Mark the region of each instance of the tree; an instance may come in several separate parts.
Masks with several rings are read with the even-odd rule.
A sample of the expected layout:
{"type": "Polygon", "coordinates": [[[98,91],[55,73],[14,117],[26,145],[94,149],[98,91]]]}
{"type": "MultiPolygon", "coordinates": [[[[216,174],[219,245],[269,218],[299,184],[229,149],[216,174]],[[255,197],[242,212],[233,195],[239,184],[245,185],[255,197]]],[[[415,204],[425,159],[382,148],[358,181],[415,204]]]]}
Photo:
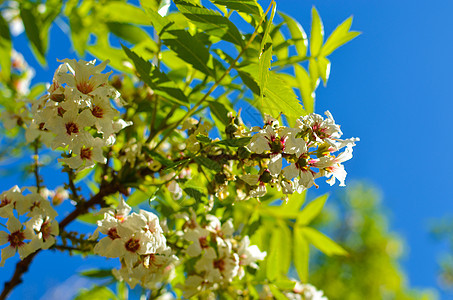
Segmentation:
{"type": "MultiPolygon", "coordinates": [[[[328,195],[319,196],[305,205],[305,191],[326,177],[329,184],[345,185],[346,172],[342,163],[350,159],[357,138],[341,139],[342,132],[328,111],[325,117],[314,113],[316,90],[320,81],[327,84],[330,68],[329,54],[360,34],[350,30],[352,18],[345,19],[325,40],[322,19],[313,7],[310,38],[295,19],[282,13],[277,14],[275,0],[264,10],[256,1],[210,1],[174,0],[175,9],[169,10],[170,2],[147,0],[138,6],[122,1],[86,1],[6,2],[1,8],[9,13],[0,18],[1,68],[2,93],[0,100],[6,145],[21,149],[19,154],[24,156],[31,151],[34,159],[28,170],[36,178],[34,187],[12,187],[1,194],[0,214],[7,230],[1,232],[2,264],[18,251],[21,259],[11,279],[6,283],[0,298],[4,299],[20,281],[35,256],[44,251],[66,251],[73,254],[105,256],[117,260],[121,267],[111,270],[92,270],[85,274],[144,287],[151,299],[170,294],[180,297],[260,298],[322,298],[322,292],[308,284],[309,243],[329,255],[347,255],[342,247],[311,225],[324,206],[328,195]],[[19,54],[13,50],[12,25],[21,19],[33,53],[42,65],[46,65],[49,29],[56,20],[68,20],[73,46],[81,57],[89,53],[103,62],[63,59],[47,89],[41,84],[26,88],[32,73],[19,54]],[[50,192],[40,171],[46,163],[39,156],[48,152],[60,154],[60,170],[68,175],[66,185],[50,192]],[[93,232],[68,231],[67,226],[75,221],[93,224],[93,232]],[[65,217],[57,216],[58,205],[68,197],[75,206],[65,217]],[[263,117],[263,121],[243,120],[240,113],[246,111],[263,117]],[[110,35],[121,41],[121,48],[111,45],[110,35]],[[103,71],[108,66],[115,70],[114,76],[103,71]],[[296,271],[298,280],[288,276],[296,271]]],[[[106,297],[121,298],[104,286],[81,293],[78,298],[106,297]]]]}

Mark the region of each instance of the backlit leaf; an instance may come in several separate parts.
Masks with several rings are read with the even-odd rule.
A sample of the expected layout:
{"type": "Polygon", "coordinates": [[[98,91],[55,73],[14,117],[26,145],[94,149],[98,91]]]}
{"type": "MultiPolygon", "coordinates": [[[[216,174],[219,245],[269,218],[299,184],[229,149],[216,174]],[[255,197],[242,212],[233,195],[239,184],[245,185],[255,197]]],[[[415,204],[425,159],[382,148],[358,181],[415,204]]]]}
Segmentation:
{"type": "Polygon", "coordinates": [[[326,56],[330,55],[334,50],[360,35],[360,32],[350,31],[349,30],[351,26],[352,22],[352,17],[350,17],[347,19],[336,28],[328,38],[326,42],[323,46],[320,53],[321,55],[326,56]]]}
{"type": "Polygon", "coordinates": [[[279,13],[284,20],[287,25],[289,30],[292,37],[295,41],[294,44],[296,48],[297,52],[299,56],[306,56],[307,52],[308,43],[307,36],[302,26],[294,19],[289,16],[279,12],[279,13]]]}
{"type": "Polygon", "coordinates": [[[306,225],[310,223],[310,222],[320,214],[328,197],[328,193],[323,195],[315,199],[309,203],[304,208],[299,214],[297,218],[297,224],[300,225],[306,225]]]}
{"type": "Polygon", "coordinates": [[[312,21],[311,25],[310,46],[310,54],[313,58],[314,57],[318,56],[320,50],[323,43],[324,32],[323,25],[322,21],[315,7],[313,7],[312,10],[312,21]]]}
{"type": "Polygon", "coordinates": [[[320,232],[312,228],[308,227],[302,227],[301,230],[308,241],[312,244],[318,249],[325,254],[329,256],[336,255],[347,255],[347,251],[345,250],[331,239],[320,232]]]}

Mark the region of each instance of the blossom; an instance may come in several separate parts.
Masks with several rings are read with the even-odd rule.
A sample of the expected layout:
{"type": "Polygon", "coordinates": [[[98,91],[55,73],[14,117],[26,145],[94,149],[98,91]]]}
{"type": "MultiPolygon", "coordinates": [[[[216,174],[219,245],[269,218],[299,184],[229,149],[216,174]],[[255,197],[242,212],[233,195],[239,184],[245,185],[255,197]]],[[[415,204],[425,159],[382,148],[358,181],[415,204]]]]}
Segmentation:
{"type": "Polygon", "coordinates": [[[22,259],[39,249],[39,242],[36,238],[31,227],[24,227],[17,218],[12,215],[10,215],[7,222],[7,228],[10,233],[0,231],[0,245],[5,245],[3,244],[10,243],[7,247],[3,248],[1,252],[1,256],[0,267],[4,266],[5,260],[15,255],[16,252],[18,252],[21,259],[22,259]]]}
{"type": "Polygon", "coordinates": [[[13,214],[13,210],[16,205],[17,202],[22,202],[24,201],[24,197],[21,192],[20,188],[16,185],[4,192],[0,194],[0,217],[4,218],[8,218],[9,216],[13,214]]]}
{"type": "Polygon", "coordinates": [[[55,243],[55,237],[59,234],[59,230],[58,223],[53,219],[48,216],[37,215],[33,217],[33,218],[26,222],[26,226],[29,226],[34,229],[37,238],[40,242],[40,249],[47,249],[55,243]]]}
{"type": "Polygon", "coordinates": [[[239,245],[238,252],[237,252],[239,259],[239,264],[238,277],[241,279],[245,274],[244,266],[249,266],[256,269],[258,268],[256,261],[260,260],[264,260],[267,254],[265,251],[261,252],[258,247],[259,246],[254,245],[250,245],[250,240],[248,236],[245,236],[241,241],[239,245]]]}
{"type": "Polygon", "coordinates": [[[83,136],[86,140],[77,147],[73,149],[73,156],[67,158],[59,159],[59,161],[67,164],[70,168],[78,170],[89,168],[94,166],[96,162],[106,163],[106,159],[103,154],[102,147],[104,146],[104,142],[99,138],[94,138],[89,135],[83,136]]]}

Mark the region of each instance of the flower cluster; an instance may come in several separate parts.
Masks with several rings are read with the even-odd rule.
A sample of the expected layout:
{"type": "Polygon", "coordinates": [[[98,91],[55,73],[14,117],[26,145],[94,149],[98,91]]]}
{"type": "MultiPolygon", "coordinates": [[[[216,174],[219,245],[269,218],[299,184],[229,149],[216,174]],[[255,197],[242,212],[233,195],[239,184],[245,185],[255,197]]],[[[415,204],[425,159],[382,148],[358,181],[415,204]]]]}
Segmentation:
{"type": "Polygon", "coordinates": [[[328,299],[325,295],[324,297],[323,291],[319,290],[316,289],[313,285],[309,284],[303,284],[299,282],[296,282],[296,284],[292,291],[290,292],[285,293],[285,295],[288,299],[293,300],[328,300],[328,299]]]}
{"type": "Polygon", "coordinates": [[[6,224],[9,233],[0,230],[0,245],[10,244],[2,249],[0,266],[3,266],[6,259],[14,256],[17,251],[22,259],[39,249],[47,249],[55,243],[55,238],[59,233],[58,223],[54,220],[57,214],[50,204],[49,200],[46,199],[49,194],[44,188],[40,194],[35,187],[24,188],[21,190],[17,185],[0,194],[0,217],[9,219],[6,224]],[[28,220],[22,223],[18,218],[28,220]],[[28,194],[24,195],[25,190],[28,190],[28,194]]]}
{"type": "Polygon", "coordinates": [[[186,254],[190,257],[195,258],[193,271],[189,272],[183,287],[184,297],[188,298],[202,291],[217,289],[220,285],[227,284],[236,277],[240,279],[245,275],[245,267],[249,266],[253,268],[258,268],[256,261],[265,259],[266,252],[261,252],[256,245],[250,246],[250,242],[247,235],[241,241],[233,237],[234,228],[231,219],[221,224],[218,218],[212,215],[206,215],[206,221],[203,226],[197,223],[195,213],[192,216],[184,215],[186,221],[183,235],[185,239],[191,243],[186,250],[186,254]]]}
{"type": "Polygon", "coordinates": [[[327,181],[331,186],[338,180],[341,186],[345,185],[346,172],[342,163],[352,158],[352,150],[359,138],[353,138],[344,140],[340,138],[342,134],[340,126],[336,124],[331,114],[326,112],[327,119],[313,113],[298,119],[294,128],[279,125],[279,121],[266,115],[264,128],[255,128],[251,130],[255,132],[247,148],[257,156],[253,159],[260,160],[260,169],[259,174],[244,174],[239,178],[249,185],[248,197],[261,197],[266,195],[266,184],[275,185],[286,194],[291,194],[295,191],[300,192],[315,185],[315,179],[321,177],[331,178],[327,181]],[[333,153],[345,148],[343,152],[337,155],[333,153]],[[288,165],[283,169],[284,158],[288,165]]]}
{"type": "Polygon", "coordinates": [[[104,218],[97,223],[98,227],[93,235],[92,239],[97,239],[99,232],[106,236],[99,240],[94,249],[95,253],[102,256],[112,258],[119,258],[121,262],[121,269],[112,271],[118,280],[123,280],[129,283],[132,288],[137,284],[150,289],[163,282],[166,277],[171,273],[176,257],[172,255],[171,250],[168,246],[157,216],[150,212],[142,210],[138,213],[131,213],[131,208],[122,200],[116,209],[108,209],[104,211],[104,218]]]}
{"type": "Polygon", "coordinates": [[[106,159],[103,155],[102,147],[112,145],[115,141],[115,133],[130,124],[118,118],[119,113],[110,101],[119,99],[119,93],[107,83],[110,73],[101,73],[108,61],[95,66],[95,60],[88,62],[82,60],[78,62],[74,60],[64,59],[56,71],[51,85],[48,90],[48,94],[42,97],[32,105],[32,111],[33,119],[27,129],[26,134],[27,141],[31,142],[38,138],[45,144],[55,150],[60,147],[69,151],[69,156],[60,160],[73,169],[79,170],[93,166],[97,162],[104,163],[106,159]]]}

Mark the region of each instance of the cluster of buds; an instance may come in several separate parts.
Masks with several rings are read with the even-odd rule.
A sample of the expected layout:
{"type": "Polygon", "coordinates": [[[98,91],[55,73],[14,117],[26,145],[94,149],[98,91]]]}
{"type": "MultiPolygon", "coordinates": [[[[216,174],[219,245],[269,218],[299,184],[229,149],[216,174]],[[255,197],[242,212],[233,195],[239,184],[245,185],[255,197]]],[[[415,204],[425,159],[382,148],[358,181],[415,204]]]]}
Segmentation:
{"type": "Polygon", "coordinates": [[[0,194],[0,217],[8,219],[6,226],[9,232],[0,231],[0,245],[8,244],[1,252],[1,257],[0,266],[3,266],[6,259],[14,256],[17,251],[22,259],[39,249],[47,249],[55,243],[55,238],[59,233],[58,223],[54,220],[58,213],[52,208],[44,188],[40,194],[35,187],[28,187],[21,190],[17,185],[0,194]],[[29,192],[24,195],[25,190],[29,192]]]}
{"type": "Polygon", "coordinates": [[[200,292],[205,291],[212,291],[218,288],[222,285],[230,283],[235,278],[242,278],[245,274],[245,267],[258,268],[256,261],[265,259],[266,252],[261,252],[256,245],[251,245],[247,235],[241,241],[233,236],[234,228],[230,219],[222,224],[218,218],[212,215],[206,215],[206,221],[200,225],[196,220],[195,213],[190,217],[186,214],[182,216],[186,219],[183,235],[185,239],[191,243],[186,250],[186,254],[190,257],[194,258],[194,268],[189,272],[183,287],[184,297],[190,298],[200,292]]]}
{"type": "Polygon", "coordinates": [[[150,212],[142,210],[138,213],[131,213],[131,208],[122,200],[116,209],[106,209],[104,212],[104,218],[97,223],[98,227],[91,238],[96,240],[101,232],[105,236],[97,242],[94,248],[94,253],[104,257],[115,258],[119,258],[121,262],[121,269],[116,269],[112,272],[119,280],[127,282],[133,288],[137,284],[150,289],[154,288],[163,282],[165,278],[169,276],[174,267],[174,262],[178,259],[171,253],[171,249],[168,246],[157,216],[150,212]]]}
{"type": "Polygon", "coordinates": [[[263,197],[266,193],[266,185],[270,184],[282,190],[284,194],[300,193],[314,185],[316,178],[323,177],[331,178],[327,181],[332,186],[337,179],[341,186],[345,186],[346,171],[341,163],[352,158],[352,148],[359,139],[353,138],[344,140],[340,138],[342,134],[340,126],[336,124],[331,114],[326,112],[327,119],[313,113],[298,119],[294,128],[279,125],[279,121],[266,115],[264,128],[256,127],[251,130],[255,132],[247,148],[256,156],[251,158],[259,160],[260,169],[259,174],[244,174],[239,178],[249,185],[248,194],[243,198],[252,197],[263,197]],[[338,155],[333,154],[344,148],[346,149],[338,155]],[[283,158],[288,165],[283,169],[283,158]]]}
{"type": "Polygon", "coordinates": [[[82,60],[78,62],[74,60],[64,59],[56,71],[51,85],[48,90],[48,94],[42,97],[32,105],[32,111],[33,119],[26,131],[26,140],[31,142],[38,138],[45,144],[53,149],[60,147],[70,152],[67,157],[60,160],[73,169],[80,170],[92,166],[97,162],[104,163],[106,159],[103,155],[102,147],[112,145],[115,141],[115,133],[130,124],[118,118],[119,114],[118,110],[112,105],[111,100],[119,100],[119,93],[107,83],[110,73],[101,73],[105,67],[108,61],[95,66],[95,60],[88,62],[82,60]]]}

